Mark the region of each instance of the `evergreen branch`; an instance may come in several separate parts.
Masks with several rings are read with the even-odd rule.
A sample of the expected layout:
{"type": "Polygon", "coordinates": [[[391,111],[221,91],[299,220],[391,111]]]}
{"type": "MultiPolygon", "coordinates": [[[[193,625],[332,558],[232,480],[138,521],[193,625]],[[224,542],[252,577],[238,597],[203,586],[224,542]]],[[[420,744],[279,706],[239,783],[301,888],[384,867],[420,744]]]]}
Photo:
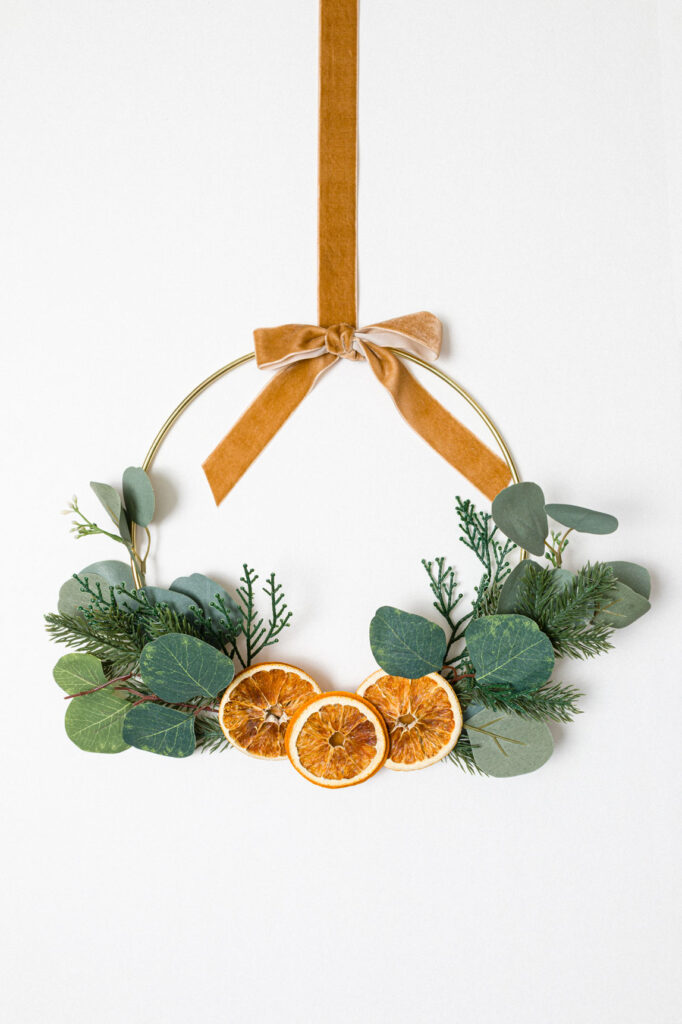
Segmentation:
{"type": "Polygon", "coordinates": [[[422,564],[427,574],[431,591],[435,598],[433,605],[446,622],[448,627],[445,661],[451,656],[453,647],[463,637],[463,630],[462,626],[467,616],[455,621],[453,613],[459,603],[463,598],[463,594],[456,590],[457,580],[454,568],[446,564],[445,558],[441,556],[435,559],[435,570],[433,562],[422,559],[422,564]]]}
{"type": "Polygon", "coordinates": [[[466,696],[467,705],[475,701],[488,710],[514,714],[527,719],[563,723],[570,723],[575,716],[582,713],[577,703],[584,695],[573,686],[550,681],[543,686],[531,691],[518,692],[509,687],[479,687],[474,680],[465,680],[460,677],[453,685],[458,695],[466,696]]]}
{"type": "Polygon", "coordinates": [[[47,631],[53,641],[67,645],[78,651],[94,655],[117,676],[136,669],[144,642],[140,642],[133,636],[114,627],[108,628],[97,628],[84,618],[51,613],[45,616],[47,631]]]}
{"type": "Polygon", "coordinates": [[[444,760],[449,761],[468,773],[473,775],[478,774],[484,776],[488,774],[476,763],[473,752],[473,746],[468,735],[463,731],[455,746],[448,754],[444,760]]]}
{"type": "Polygon", "coordinates": [[[196,746],[200,751],[210,753],[223,751],[232,747],[221,728],[217,716],[197,715],[195,721],[196,746]]]}
{"type": "Polygon", "coordinates": [[[595,614],[612,597],[615,581],[612,568],[604,563],[597,562],[592,564],[588,563],[579,570],[565,589],[557,591],[551,569],[531,563],[522,583],[518,608],[519,613],[533,619],[549,638],[558,657],[587,658],[606,652],[614,646],[610,641],[614,631],[609,625],[593,621],[595,614]]]}
{"type": "Polygon", "coordinates": [[[282,590],[282,585],[277,583],[274,571],[269,577],[263,591],[270,600],[270,617],[268,621],[267,629],[254,648],[253,657],[266,647],[277,643],[279,635],[289,624],[293,614],[288,609],[282,590]]]}

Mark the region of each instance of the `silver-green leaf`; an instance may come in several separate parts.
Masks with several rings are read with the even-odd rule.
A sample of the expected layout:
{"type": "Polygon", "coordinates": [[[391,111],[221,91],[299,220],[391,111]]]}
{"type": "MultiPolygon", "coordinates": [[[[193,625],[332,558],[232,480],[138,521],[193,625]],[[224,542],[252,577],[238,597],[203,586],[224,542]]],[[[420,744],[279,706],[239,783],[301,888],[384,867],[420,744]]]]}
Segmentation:
{"type": "Polygon", "coordinates": [[[547,514],[558,523],[579,532],[598,535],[610,534],[618,528],[618,520],[614,516],[574,505],[562,504],[546,504],[545,509],[547,514]]]}
{"type": "Polygon", "coordinates": [[[617,579],[608,604],[599,609],[593,620],[598,623],[603,623],[614,628],[623,628],[631,624],[647,612],[651,606],[647,599],[617,579]]]}
{"type": "Polygon", "coordinates": [[[218,627],[225,627],[225,620],[222,614],[214,605],[218,599],[222,600],[229,614],[236,633],[242,629],[242,615],[240,607],[237,603],[219,583],[200,573],[195,573],[187,577],[181,577],[173,581],[169,590],[188,596],[218,627]]]}
{"type": "Polygon", "coordinates": [[[510,686],[518,691],[526,691],[542,685],[548,681],[553,670],[555,658],[551,642],[534,621],[522,615],[510,614],[486,616],[475,620],[468,626],[465,635],[467,649],[476,673],[476,683],[483,688],[510,686]]]}
{"type": "Polygon", "coordinates": [[[541,556],[545,548],[545,539],[548,533],[548,523],[545,508],[545,499],[541,488],[536,483],[522,482],[508,486],[498,494],[492,504],[492,516],[495,523],[504,534],[522,548],[537,556],[541,556]]]}
{"type": "Polygon", "coordinates": [[[103,507],[114,524],[118,526],[121,513],[121,499],[117,490],[108,484],[94,481],[90,481],[90,486],[103,507]]]}
{"type": "MultiPolygon", "coordinates": [[[[81,608],[88,608],[94,598],[83,590],[80,583],[72,577],[60,587],[58,602],[58,611],[62,616],[77,617],[81,614],[81,608]]],[[[90,588],[95,589],[97,584],[101,586],[104,594],[106,594],[109,586],[104,577],[92,572],[87,573],[90,588]]]]}
{"type": "Polygon", "coordinates": [[[498,713],[486,709],[478,712],[466,721],[465,725],[472,747],[474,759],[481,770],[489,775],[500,778],[516,776],[534,771],[546,763],[553,751],[552,733],[544,722],[531,720],[515,715],[498,713]]]}
{"type": "Polygon", "coordinates": [[[234,676],[234,667],[232,662],[225,654],[201,640],[184,634],[172,633],[152,641],[143,648],[140,659],[140,671],[145,685],[154,693],[169,703],[181,703],[199,696],[212,699],[227,688],[234,676]]]}
{"type": "Polygon", "coordinates": [[[142,527],[148,526],[153,519],[155,508],[155,499],[152,484],[146,472],[140,467],[128,467],[124,472],[122,481],[124,502],[129,519],[142,527]]]}
{"type": "Polygon", "coordinates": [[[370,624],[370,643],[373,655],[380,667],[389,674],[412,679],[419,678],[432,672],[440,672],[443,666],[447,643],[444,631],[436,624],[425,618],[390,606],[384,606],[378,609],[370,624]]]}
{"type": "Polygon", "coordinates": [[[196,743],[193,719],[191,715],[157,704],[145,703],[128,709],[123,725],[123,738],[131,746],[160,755],[174,757],[187,757],[194,751],[196,743]]]}
{"type": "Polygon", "coordinates": [[[626,561],[612,561],[604,563],[611,567],[615,578],[646,599],[650,598],[651,584],[650,574],[647,569],[639,564],[626,561]]]}

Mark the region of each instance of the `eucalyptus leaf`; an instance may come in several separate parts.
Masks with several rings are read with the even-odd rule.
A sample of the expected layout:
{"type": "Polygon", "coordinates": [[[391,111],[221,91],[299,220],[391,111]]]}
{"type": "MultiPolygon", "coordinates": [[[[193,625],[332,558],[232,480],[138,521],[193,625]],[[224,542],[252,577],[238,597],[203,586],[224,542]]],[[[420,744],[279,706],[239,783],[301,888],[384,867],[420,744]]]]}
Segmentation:
{"type": "Polygon", "coordinates": [[[128,519],[128,515],[125,509],[122,509],[120,519],[118,524],[120,537],[130,549],[132,546],[132,540],[129,522],[128,519]]]}
{"type": "Polygon", "coordinates": [[[152,484],[146,472],[140,467],[129,467],[124,471],[122,484],[125,507],[130,521],[134,522],[142,527],[147,527],[153,519],[155,508],[155,499],[152,484]]]}
{"type": "Polygon", "coordinates": [[[531,720],[515,715],[503,714],[485,709],[466,720],[465,727],[472,745],[473,757],[480,769],[492,776],[501,778],[515,776],[535,771],[547,762],[553,751],[552,733],[544,722],[531,720]]]}
{"type": "Polygon", "coordinates": [[[234,676],[234,667],[232,662],[225,654],[197,638],[182,634],[172,633],[152,641],[143,648],[140,658],[140,671],[145,685],[154,693],[169,703],[185,702],[199,696],[212,699],[227,688],[234,676]]]}
{"type": "Polygon", "coordinates": [[[508,614],[482,617],[471,622],[465,633],[467,649],[475,670],[477,684],[482,687],[510,686],[517,691],[526,691],[542,685],[548,681],[553,670],[555,658],[551,642],[534,621],[522,615],[508,614]]]}
{"type": "Polygon", "coordinates": [[[501,589],[497,609],[498,614],[508,614],[517,612],[523,585],[531,566],[538,566],[532,559],[523,559],[512,571],[505,581],[501,589]]]}
{"type": "Polygon", "coordinates": [[[114,524],[118,526],[121,513],[121,499],[117,490],[108,484],[99,482],[91,481],[90,486],[103,507],[114,524]]]}
{"type": "Polygon", "coordinates": [[[186,617],[191,616],[191,609],[198,605],[195,601],[183,594],[163,588],[151,586],[145,586],[141,592],[145,594],[152,605],[164,604],[177,614],[186,617]]]}
{"type": "Polygon", "coordinates": [[[650,597],[651,584],[650,575],[647,569],[639,564],[626,561],[611,561],[604,564],[610,566],[616,579],[646,599],[650,597]]]}
{"type": "MultiPolygon", "coordinates": [[[[93,599],[90,595],[83,591],[81,585],[75,578],[71,577],[60,588],[58,600],[58,612],[69,617],[77,617],[81,614],[80,609],[89,607],[93,599]]],[[[105,595],[109,586],[104,577],[92,572],[88,572],[88,580],[90,587],[94,589],[98,583],[101,587],[105,595]]]]}
{"type": "Polygon", "coordinates": [[[93,655],[84,653],[68,653],[60,658],[54,667],[53,674],[55,681],[67,694],[72,695],[80,693],[85,690],[92,689],[105,683],[106,679],[100,660],[93,655]]]}
{"type": "Polygon", "coordinates": [[[125,562],[117,560],[105,560],[88,565],[77,574],[81,577],[89,576],[93,573],[103,578],[108,586],[115,586],[123,583],[127,588],[132,590],[135,586],[131,568],[129,564],[125,562]]]}
{"type": "Polygon", "coordinates": [[[133,707],[128,706],[123,725],[123,738],[130,745],[139,749],[165,756],[176,757],[186,757],[194,751],[196,743],[193,719],[191,715],[157,704],[146,703],[133,707]]]}
{"type": "Polygon", "coordinates": [[[242,631],[242,613],[238,604],[219,583],[200,573],[195,573],[187,577],[181,577],[173,581],[169,590],[188,596],[218,627],[225,628],[225,620],[221,612],[211,605],[218,599],[222,599],[227,609],[236,632],[242,631]]]}
{"type": "MultiPolygon", "coordinates": [[[[91,564],[80,571],[77,575],[82,579],[88,577],[89,584],[94,588],[94,582],[99,582],[101,577],[104,581],[103,592],[106,597],[108,588],[123,585],[130,591],[135,591],[135,584],[130,564],[117,560],[107,560],[91,564]]],[[[117,593],[115,597],[116,603],[121,607],[131,611],[136,611],[140,607],[136,602],[125,596],[117,593]]]]}
{"type": "Polygon", "coordinates": [[[625,584],[616,579],[613,592],[608,604],[600,609],[594,617],[594,622],[607,624],[613,628],[623,628],[631,624],[647,612],[651,607],[648,600],[625,584]]]}
{"type": "Polygon", "coordinates": [[[602,535],[614,532],[618,526],[618,521],[614,516],[574,505],[562,504],[546,504],[545,509],[547,514],[557,522],[578,532],[602,535]]]}
{"type": "Polygon", "coordinates": [[[75,697],[69,702],[65,717],[65,726],[68,737],[83,751],[99,753],[118,753],[128,748],[128,743],[123,736],[123,725],[130,705],[107,688],[90,695],[75,697]]]}
{"type": "Polygon", "coordinates": [[[492,516],[495,523],[504,534],[522,548],[537,556],[541,556],[544,552],[548,528],[544,494],[538,484],[530,482],[522,482],[508,486],[498,494],[492,504],[492,516]]]}
{"type": "Polygon", "coordinates": [[[423,617],[388,606],[384,606],[378,609],[370,625],[370,645],[375,659],[382,669],[389,674],[412,679],[421,677],[435,671],[440,672],[443,666],[447,643],[444,631],[438,625],[423,617]]]}

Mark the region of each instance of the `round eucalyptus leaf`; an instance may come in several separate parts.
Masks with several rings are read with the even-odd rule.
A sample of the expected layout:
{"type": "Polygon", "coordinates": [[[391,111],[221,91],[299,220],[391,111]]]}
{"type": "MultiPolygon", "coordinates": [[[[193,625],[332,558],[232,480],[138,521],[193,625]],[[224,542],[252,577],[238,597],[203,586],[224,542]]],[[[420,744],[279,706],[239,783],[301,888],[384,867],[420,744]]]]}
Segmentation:
{"type": "Polygon", "coordinates": [[[78,573],[81,578],[95,574],[105,579],[108,586],[115,586],[123,583],[129,589],[134,589],[134,581],[131,568],[129,564],[125,562],[117,560],[105,560],[88,565],[78,573]]]}
{"type": "Polygon", "coordinates": [[[617,580],[615,584],[613,592],[606,605],[601,608],[594,617],[594,622],[607,624],[613,628],[623,628],[631,624],[647,612],[651,606],[647,599],[623,583],[617,580]]]}
{"type": "Polygon", "coordinates": [[[195,573],[187,577],[181,577],[173,581],[170,587],[171,591],[180,593],[192,599],[195,604],[204,611],[217,627],[227,628],[225,618],[219,610],[213,606],[217,601],[222,600],[226,608],[235,633],[241,631],[242,625],[242,614],[239,605],[219,583],[200,573],[195,573]]]}
{"type": "Polygon", "coordinates": [[[477,713],[466,721],[465,727],[472,745],[474,759],[481,770],[494,777],[503,778],[525,774],[536,770],[546,763],[553,751],[552,733],[544,722],[531,720],[514,715],[486,710],[477,713]]]}
{"type": "Polygon", "coordinates": [[[142,527],[148,526],[153,519],[155,508],[155,498],[151,482],[146,472],[140,467],[128,467],[124,472],[122,481],[124,502],[129,519],[142,527]]]}
{"type": "Polygon", "coordinates": [[[498,614],[508,614],[517,612],[523,585],[529,571],[534,571],[530,568],[538,565],[531,559],[523,559],[512,571],[505,581],[501,589],[497,609],[498,614]]]}
{"type": "Polygon", "coordinates": [[[53,671],[53,675],[56,682],[67,694],[72,695],[100,686],[107,681],[100,660],[91,654],[73,652],[62,656],[56,664],[53,671]]]}
{"type": "Polygon", "coordinates": [[[151,586],[145,586],[141,592],[145,594],[152,605],[165,604],[178,615],[186,617],[191,616],[191,610],[197,607],[197,602],[183,594],[163,588],[151,586]]]}
{"type": "Polygon", "coordinates": [[[90,486],[103,507],[114,524],[118,526],[119,521],[121,514],[121,499],[117,490],[108,484],[99,482],[91,481],[90,486]]]}
{"type": "Polygon", "coordinates": [[[182,703],[199,696],[212,699],[225,690],[235,676],[233,662],[222,652],[197,638],[182,634],[172,633],[152,641],[143,648],[140,658],[140,671],[144,682],[151,691],[168,703],[182,703]]]}
{"type": "Polygon", "coordinates": [[[133,707],[127,704],[128,710],[123,723],[123,738],[131,746],[160,755],[174,757],[186,757],[194,751],[196,743],[193,719],[191,715],[157,704],[146,703],[133,707]]]}
{"type": "Polygon", "coordinates": [[[608,534],[614,532],[618,526],[618,520],[611,515],[573,505],[563,504],[547,504],[545,508],[548,515],[557,522],[578,532],[600,535],[608,534]]]}
{"type": "Polygon", "coordinates": [[[485,616],[471,622],[464,635],[469,656],[475,669],[477,685],[483,688],[509,686],[518,691],[525,691],[542,685],[548,681],[554,668],[555,658],[551,642],[534,621],[524,616],[515,614],[485,616]]]}
{"type": "Polygon", "coordinates": [[[639,564],[626,561],[612,561],[604,563],[612,568],[615,578],[646,599],[650,597],[651,584],[650,575],[647,569],[639,564]]]}
{"type": "MultiPolygon", "coordinates": [[[[58,612],[69,617],[79,617],[81,608],[88,608],[93,598],[82,589],[81,585],[75,578],[71,577],[60,588],[58,600],[58,612]]],[[[102,592],[106,595],[109,585],[104,577],[89,571],[87,575],[89,586],[94,589],[98,583],[102,588],[102,592]]]]}
{"type": "Polygon", "coordinates": [[[444,631],[438,625],[423,617],[387,605],[378,609],[370,624],[370,645],[375,659],[382,669],[389,674],[411,679],[419,678],[432,672],[440,672],[443,666],[447,643],[444,631]]]}
{"type": "Polygon", "coordinates": [[[530,482],[522,482],[507,487],[498,494],[492,504],[492,516],[495,523],[504,534],[522,548],[537,556],[544,554],[548,526],[544,495],[538,484],[530,482]]]}
{"type": "Polygon", "coordinates": [[[104,689],[90,695],[75,697],[69,702],[65,717],[65,726],[68,737],[81,749],[89,752],[104,753],[118,753],[128,748],[128,743],[123,736],[123,724],[130,705],[108,689],[104,689]]]}

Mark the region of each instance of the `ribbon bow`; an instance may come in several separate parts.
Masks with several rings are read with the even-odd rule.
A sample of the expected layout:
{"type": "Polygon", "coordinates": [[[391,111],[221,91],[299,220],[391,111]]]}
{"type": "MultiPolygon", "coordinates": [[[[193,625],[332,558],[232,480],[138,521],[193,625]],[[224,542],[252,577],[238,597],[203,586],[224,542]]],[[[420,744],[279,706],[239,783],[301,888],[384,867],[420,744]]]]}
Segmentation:
{"type": "Polygon", "coordinates": [[[449,413],[421,386],[389,347],[396,347],[432,361],[439,357],[443,326],[432,313],[420,312],[357,329],[347,324],[324,327],[294,324],[258,329],[254,332],[257,366],[278,371],[264,389],[203,464],[216,503],[220,503],[311,389],[320,375],[340,358],[366,361],[378,380],[389,392],[403,417],[423,439],[491,500],[511,481],[507,464],[449,413]]]}

